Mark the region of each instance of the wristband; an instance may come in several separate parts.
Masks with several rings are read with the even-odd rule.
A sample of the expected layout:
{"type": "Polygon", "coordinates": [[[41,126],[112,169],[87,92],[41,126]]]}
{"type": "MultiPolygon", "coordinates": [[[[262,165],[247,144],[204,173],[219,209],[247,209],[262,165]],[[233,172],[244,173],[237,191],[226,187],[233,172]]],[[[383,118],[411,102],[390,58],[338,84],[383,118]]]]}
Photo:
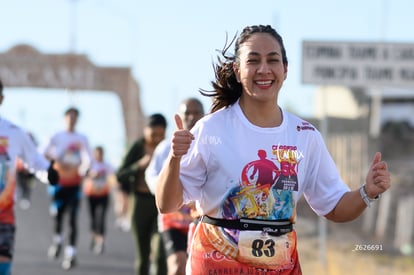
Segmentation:
{"type": "Polygon", "coordinates": [[[359,190],[360,190],[360,194],[363,200],[367,206],[368,207],[370,207],[372,202],[375,201],[376,201],[382,196],[379,194],[374,198],[373,199],[368,196],[365,189],[365,185],[362,185],[359,190]]]}

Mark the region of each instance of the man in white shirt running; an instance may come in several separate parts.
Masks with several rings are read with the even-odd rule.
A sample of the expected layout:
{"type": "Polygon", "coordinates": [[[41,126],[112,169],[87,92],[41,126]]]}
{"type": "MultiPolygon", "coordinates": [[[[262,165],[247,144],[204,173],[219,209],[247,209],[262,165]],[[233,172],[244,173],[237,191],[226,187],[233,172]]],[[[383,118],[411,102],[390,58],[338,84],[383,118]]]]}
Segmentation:
{"type": "MultiPolygon", "coordinates": [[[[10,275],[12,270],[12,261],[14,250],[16,223],[14,212],[16,181],[16,177],[17,173],[16,169],[17,158],[21,159],[27,167],[38,172],[47,172],[47,178],[50,184],[55,184],[59,181],[59,176],[53,168],[53,163],[49,162],[43,155],[39,153],[33,141],[30,137],[28,133],[16,125],[0,116],[0,274],[5,275],[10,275]]],[[[4,101],[3,89],[3,85],[0,79],[0,106],[4,101]]],[[[46,180],[39,176],[39,180],[46,181],[46,180]]]]}
{"type": "Polygon", "coordinates": [[[57,259],[60,255],[64,241],[63,234],[63,218],[65,213],[69,214],[69,239],[64,252],[64,258],[62,264],[62,268],[67,270],[76,265],[76,245],[78,232],[77,222],[82,191],[81,188],[81,183],[91,165],[92,157],[88,139],[85,135],[77,132],[75,128],[79,115],[79,111],[76,107],[71,107],[66,110],[64,115],[66,127],[64,131],[60,131],[53,135],[46,146],[44,153],[47,158],[55,160],[55,169],[59,172],[60,178],[58,185],[49,187],[49,192],[52,197],[51,212],[54,219],[54,233],[52,245],[48,249],[48,257],[57,259]]]}

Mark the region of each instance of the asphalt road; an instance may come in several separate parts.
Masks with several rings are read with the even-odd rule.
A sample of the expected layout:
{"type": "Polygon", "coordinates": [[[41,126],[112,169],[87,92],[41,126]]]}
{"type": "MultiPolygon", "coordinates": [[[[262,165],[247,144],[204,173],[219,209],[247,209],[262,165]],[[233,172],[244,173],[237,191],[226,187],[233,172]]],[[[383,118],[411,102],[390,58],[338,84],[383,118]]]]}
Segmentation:
{"type": "MultiPolygon", "coordinates": [[[[78,250],[77,259],[78,263],[76,267],[68,271],[61,269],[61,262],[62,258],[55,260],[48,259],[47,254],[47,250],[50,244],[52,237],[52,219],[48,212],[49,206],[49,198],[47,195],[46,185],[36,182],[32,191],[32,204],[30,208],[26,210],[21,209],[16,204],[16,219],[17,226],[15,250],[13,264],[13,275],[57,275],[61,274],[86,275],[99,275],[103,274],[120,275],[130,275],[134,274],[133,266],[134,264],[134,244],[131,232],[125,232],[119,229],[114,226],[114,221],[113,202],[108,210],[107,229],[107,236],[104,254],[96,255],[90,251],[89,246],[90,242],[88,208],[87,201],[83,200],[81,204],[81,211],[78,223],[79,227],[78,250]]],[[[67,218],[65,221],[65,230],[67,227],[67,218]]]]}

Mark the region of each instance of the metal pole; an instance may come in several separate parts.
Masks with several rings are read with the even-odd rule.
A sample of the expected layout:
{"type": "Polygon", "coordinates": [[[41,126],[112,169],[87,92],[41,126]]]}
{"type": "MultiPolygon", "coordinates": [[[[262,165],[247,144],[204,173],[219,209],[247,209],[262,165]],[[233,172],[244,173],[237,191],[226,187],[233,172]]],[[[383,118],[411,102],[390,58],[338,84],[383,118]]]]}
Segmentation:
{"type": "MultiPolygon", "coordinates": [[[[77,0],[69,0],[70,2],[70,24],[69,45],[69,52],[73,54],[77,53],[76,52],[77,34],[77,4],[77,0]]],[[[75,97],[75,90],[73,89],[66,89],[67,94],[69,99],[70,105],[75,105],[76,101],[75,97]]]]}
{"type": "Polygon", "coordinates": [[[374,89],[371,93],[371,109],[370,126],[369,133],[371,138],[377,139],[379,136],[381,129],[381,117],[382,97],[381,90],[379,89],[374,89]]]}
{"type": "MultiPolygon", "coordinates": [[[[326,264],[326,254],[327,226],[327,222],[325,217],[319,217],[318,223],[319,233],[319,239],[318,237],[319,245],[319,259],[321,264],[324,265],[326,264]]],[[[322,87],[322,117],[320,130],[326,144],[328,141],[328,127],[329,129],[328,120],[328,114],[327,105],[328,103],[326,97],[326,87],[322,87]]]]}
{"type": "Polygon", "coordinates": [[[71,2],[70,22],[70,34],[69,49],[71,53],[75,53],[76,49],[77,29],[77,0],[70,0],[71,2]]]}

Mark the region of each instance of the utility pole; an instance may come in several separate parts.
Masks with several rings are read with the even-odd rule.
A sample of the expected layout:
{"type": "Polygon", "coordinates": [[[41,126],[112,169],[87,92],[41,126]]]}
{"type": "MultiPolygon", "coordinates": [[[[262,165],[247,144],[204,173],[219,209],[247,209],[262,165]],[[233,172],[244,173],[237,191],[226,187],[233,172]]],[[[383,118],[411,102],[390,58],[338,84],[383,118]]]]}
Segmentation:
{"type": "MultiPolygon", "coordinates": [[[[69,53],[74,54],[76,53],[77,35],[77,22],[78,18],[77,9],[77,4],[78,0],[68,0],[70,1],[69,28],[70,29],[69,34],[69,53]]],[[[73,105],[76,103],[76,97],[75,90],[70,88],[66,88],[66,91],[70,104],[73,105]]]]}
{"type": "MultiPolygon", "coordinates": [[[[321,264],[325,267],[327,260],[327,234],[328,236],[327,229],[327,221],[325,217],[318,217],[318,228],[319,234],[318,232],[319,255],[319,260],[321,264]]],[[[326,143],[328,143],[329,134],[329,130],[328,103],[326,86],[324,85],[322,89],[322,103],[323,113],[322,111],[323,116],[321,120],[321,124],[320,129],[321,129],[321,133],[326,143]]]]}
{"type": "Polygon", "coordinates": [[[77,28],[77,0],[68,0],[71,2],[70,17],[70,35],[69,40],[70,38],[69,45],[69,49],[71,53],[75,53],[76,52],[77,28]]]}

